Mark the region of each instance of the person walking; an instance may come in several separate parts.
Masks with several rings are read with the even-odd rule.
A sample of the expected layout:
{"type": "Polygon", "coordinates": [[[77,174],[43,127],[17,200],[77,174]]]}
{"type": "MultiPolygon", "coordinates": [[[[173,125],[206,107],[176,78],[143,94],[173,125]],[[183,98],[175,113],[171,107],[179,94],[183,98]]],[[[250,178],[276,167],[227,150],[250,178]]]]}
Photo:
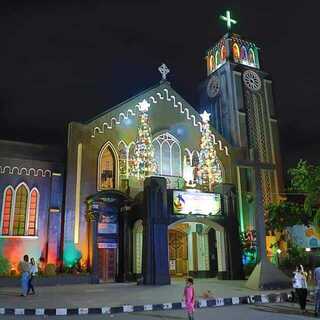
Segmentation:
{"type": "Polygon", "coordinates": [[[24,260],[19,263],[19,270],[21,274],[21,296],[27,296],[28,289],[28,285],[30,274],[30,268],[29,259],[28,255],[24,255],[23,259],[24,260]]]}
{"type": "Polygon", "coordinates": [[[299,265],[294,273],[293,286],[295,289],[298,300],[302,313],[304,314],[306,313],[306,309],[307,289],[307,285],[306,276],[302,265],[299,265]]]}
{"type": "Polygon", "coordinates": [[[33,280],[35,276],[38,271],[37,266],[33,257],[30,260],[30,275],[28,285],[28,289],[27,293],[28,295],[31,289],[33,295],[35,292],[33,284],[33,280]]]}
{"type": "Polygon", "coordinates": [[[314,276],[316,288],[315,289],[315,315],[316,317],[320,316],[320,267],[316,267],[314,271],[314,276]]]}
{"type": "Polygon", "coordinates": [[[185,303],[186,309],[188,316],[188,320],[194,320],[195,302],[196,304],[195,297],[195,290],[193,286],[193,279],[191,278],[187,278],[186,281],[186,285],[184,289],[184,294],[183,298],[185,303]]]}

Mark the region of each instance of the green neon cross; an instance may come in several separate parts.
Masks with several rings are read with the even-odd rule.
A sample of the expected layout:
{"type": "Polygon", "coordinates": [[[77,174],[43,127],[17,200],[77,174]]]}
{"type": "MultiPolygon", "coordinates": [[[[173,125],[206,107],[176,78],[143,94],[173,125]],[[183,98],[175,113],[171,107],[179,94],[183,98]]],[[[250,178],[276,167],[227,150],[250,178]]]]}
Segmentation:
{"type": "Polygon", "coordinates": [[[236,24],[237,22],[237,21],[231,18],[231,15],[229,10],[226,11],[226,16],[220,15],[220,19],[221,19],[227,22],[227,26],[228,30],[232,30],[231,29],[232,24],[236,24]]]}

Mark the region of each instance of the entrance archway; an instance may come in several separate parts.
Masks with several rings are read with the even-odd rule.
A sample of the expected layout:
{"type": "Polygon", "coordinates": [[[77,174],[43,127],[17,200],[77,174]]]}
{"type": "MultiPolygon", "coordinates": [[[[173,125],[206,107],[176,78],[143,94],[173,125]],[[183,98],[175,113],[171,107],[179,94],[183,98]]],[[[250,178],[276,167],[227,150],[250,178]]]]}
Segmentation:
{"type": "Polygon", "coordinates": [[[184,219],[178,220],[168,226],[169,261],[169,272],[172,277],[186,276],[201,277],[215,277],[218,273],[222,274],[226,272],[225,232],[224,227],[209,218],[201,217],[189,217],[184,219]]]}

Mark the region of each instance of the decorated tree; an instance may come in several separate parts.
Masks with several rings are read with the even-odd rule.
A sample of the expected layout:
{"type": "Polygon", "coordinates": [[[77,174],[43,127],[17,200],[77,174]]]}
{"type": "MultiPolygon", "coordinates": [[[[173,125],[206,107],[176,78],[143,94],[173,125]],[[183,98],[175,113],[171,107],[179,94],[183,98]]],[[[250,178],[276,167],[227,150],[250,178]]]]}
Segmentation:
{"type": "Polygon", "coordinates": [[[154,157],[154,149],[152,143],[151,129],[150,126],[148,112],[150,105],[146,100],[139,103],[138,110],[138,133],[135,142],[133,155],[133,159],[131,159],[131,166],[130,171],[132,175],[139,179],[143,179],[147,176],[154,174],[156,171],[156,163],[154,157]]]}
{"type": "Polygon", "coordinates": [[[210,114],[205,111],[201,114],[202,122],[201,140],[200,145],[200,162],[199,160],[201,178],[202,188],[209,192],[211,183],[214,182],[215,174],[214,170],[216,162],[216,155],[211,131],[209,122],[210,118],[210,114]]]}

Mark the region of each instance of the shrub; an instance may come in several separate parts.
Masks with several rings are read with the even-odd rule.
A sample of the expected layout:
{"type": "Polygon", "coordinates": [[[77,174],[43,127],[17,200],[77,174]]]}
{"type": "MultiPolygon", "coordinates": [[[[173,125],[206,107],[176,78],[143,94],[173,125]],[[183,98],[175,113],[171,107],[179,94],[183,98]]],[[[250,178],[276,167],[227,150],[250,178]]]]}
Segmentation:
{"type": "Polygon", "coordinates": [[[10,274],[11,266],[10,262],[5,257],[1,256],[0,257],[0,276],[5,276],[10,274]]]}
{"type": "Polygon", "coordinates": [[[47,264],[45,267],[44,271],[44,275],[47,276],[52,276],[56,275],[56,265],[54,264],[47,264]]]}
{"type": "Polygon", "coordinates": [[[294,271],[296,267],[297,266],[301,264],[306,268],[310,267],[308,264],[308,254],[306,253],[304,248],[299,247],[295,245],[294,245],[290,248],[288,248],[288,253],[286,257],[280,258],[280,268],[286,270],[294,271]]]}

